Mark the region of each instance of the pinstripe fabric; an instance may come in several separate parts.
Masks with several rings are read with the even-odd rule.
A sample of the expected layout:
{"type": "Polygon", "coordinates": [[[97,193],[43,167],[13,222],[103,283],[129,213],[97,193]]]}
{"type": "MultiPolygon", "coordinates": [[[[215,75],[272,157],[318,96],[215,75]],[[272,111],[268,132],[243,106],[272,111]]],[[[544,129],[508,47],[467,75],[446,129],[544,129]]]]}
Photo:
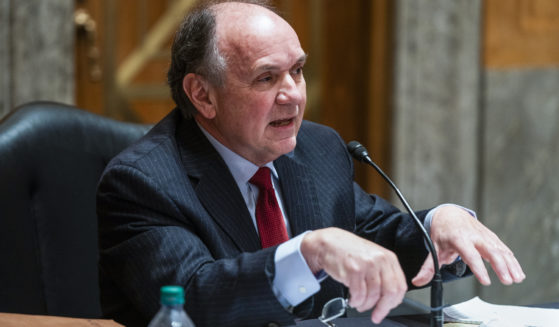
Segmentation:
{"type": "MultiPolygon", "coordinates": [[[[158,309],[158,288],[166,283],[186,286],[186,310],[198,326],[263,326],[270,322],[288,325],[297,317],[316,317],[324,303],[332,297],[344,295],[344,287],[330,279],[323,282],[321,291],[298,307],[294,315],[285,311],[277,301],[270,287],[274,272],[273,257],[276,247],[262,249],[243,198],[225,164],[192,120],[183,120],[176,108],[146,136],[112,160],[106,169],[98,187],[97,202],[99,225],[101,301],[104,312],[107,316],[127,325],[145,325],[158,309]]],[[[305,121],[299,133],[297,147],[293,152],[277,159],[274,163],[279,174],[285,207],[294,237],[307,230],[335,226],[349,230],[399,252],[399,258],[408,278],[419,268],[426,254],[423,242],[408,217],[380,198],[366,194],[353,181],[353,165],[342,140],[332,129],[305,121]]],[[[419,212],[422,219],[426,212],[419,212]]]]}

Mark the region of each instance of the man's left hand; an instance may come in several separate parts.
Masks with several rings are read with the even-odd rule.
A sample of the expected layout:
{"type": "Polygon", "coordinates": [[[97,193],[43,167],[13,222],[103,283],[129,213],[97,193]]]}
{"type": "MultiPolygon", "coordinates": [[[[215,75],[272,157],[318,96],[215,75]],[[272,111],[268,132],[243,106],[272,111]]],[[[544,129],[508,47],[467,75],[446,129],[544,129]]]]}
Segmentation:
{"type": "MultiPolygon", "coordinates": [[[[506,285],[522,282],[526,277],[519,263],[512,252],[495,234],[464,210],[455,206],[442,206],[435,211],[431,226],[431,236],[438,255],[439,265],[452,263],[459,255],[468,266],[479,281],[484,285],[490,285],[491,282],[483,261],[489,262],[501,282],[506,285]]],[[[430,253],[419,272],[412,280],[412,284],[419,287],[429,283],[434,275],[434,270],[432,257],[430,253]]]]}

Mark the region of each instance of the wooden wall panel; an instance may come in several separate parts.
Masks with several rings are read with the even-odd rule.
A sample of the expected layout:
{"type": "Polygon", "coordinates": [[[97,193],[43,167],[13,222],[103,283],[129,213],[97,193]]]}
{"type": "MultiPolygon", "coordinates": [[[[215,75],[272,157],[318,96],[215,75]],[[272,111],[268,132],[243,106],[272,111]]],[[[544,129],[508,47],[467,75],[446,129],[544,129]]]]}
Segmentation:
{"type": "MultiPolygon", "coordinates": [[[[174,0],[162,1],[140,0],[77,0],[77,5],[87,10],[97,25],[97,45],[100,51],[100,59],[103,70],[102,78],[96,82],[87,78],[87,53],[83,35],[77,34],[76,56],[78,85],[77,90],[77,102],[78,106],[119,119],[152,123],[157,122],[174,107],[166,81],[166,76],[170,61],[170,48],[174,33],[174,26],[171,32],[160,32],[159,36],[164,38],[161,44],[146,46],[151,32],[167,18],[171,7],[182,10],[194,2],[190,0],[174,0]],[[146,51],[150,51],[138,70],[131,69],[129,64],[133,56],[138,54],[145,55],[146,51]],[[133,72],[125,82],[118,81],[122,71],[133,72]]],[[[175,14],[182,18],[182,11],[175,14]]]]}
{"type": "MultiPolygon", "coordinates": [[[[345,141],[358,140],[366,146],[376,161],[386,172],[390,172],[392,110],[390,101],[392,68],[391,56],[393,6],[390,0],[348,0],[344,1],[328,0],[276,0],[277,7],[298,33],[302,46],[310,54],[305,70],[308,100],[306,112],[306,118],[329,126],[337,130],[345,141]]],[[[362,164],[355,163],[356,179],[362,187],[369,191],[386,197],[390,195],[389,188],[376,172],[362,164]]]]}
{"type": "Polygon", "coordinates": [[[484,51],[483,56],[486,68],[532,67],[559,66],[559,1],[553,0],[484,0],[485,25],[484,38],[484,51]]]}
{"type": "Polygon", "coordinates": [[[102,20],[104,8],[102,1],[76,1],[76,10],[75,15],[81,11],[86,24],[93,24],[95,31],[86,31],[85,27],[76,27],[75,38],[75,73],[76,84],[75,95],[76,105],[81,108],[86,109],[97,114],[105,114],[104,105],[104,98],[103,79],[106,73],[104,68],[105,50],[105,25],[102,20]],[[94,74],[95,64],[100,70],[96,76],[94,74]],[[97,55],[94,59],[91,56],[91,51],[96,51],[97,55]],[[97,50],[92,50],[93,46],[97,50]],[[87,33],[95,33],[94,35],[87,33]]]}
{"type": "MultiPolygon", "coordinates": [[[[370,60],[368,76],[369,84],[367,96],[368,97],[367,124],[365,141],[374,161],[387,173],[391,174],[392,160],[392,143],[393,110],[392,91],[394,69],[392,57],[394,53],[392,48],[393,40],[393,24],[394,2],[390,0],[377,0],[371,2],[370,11],[370,25],[369,46],[370,60]]],[[[367,190],[388,198],[392,191],[379,174],[369,169],[366,175],[366,182],[367,190]]]]}

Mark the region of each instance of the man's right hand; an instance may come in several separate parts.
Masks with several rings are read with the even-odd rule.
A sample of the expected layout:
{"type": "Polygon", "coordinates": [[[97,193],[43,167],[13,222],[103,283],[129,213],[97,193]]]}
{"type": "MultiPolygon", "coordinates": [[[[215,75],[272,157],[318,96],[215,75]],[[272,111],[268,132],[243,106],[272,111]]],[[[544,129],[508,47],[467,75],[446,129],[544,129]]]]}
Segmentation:
{"type": "Polygon", "coordinates": [[[350,296],[349,305],[361,312],[375,307],[372,313],[372,322],[379,324],[392,309],[401,303],[407,289],[406,278],[394,253],[374,243],[339,228],[325,228],[308,233],[303,239],[301,245],[301,252],[314,274],[323,269],[331,277],[349,287],[350,296]]]}

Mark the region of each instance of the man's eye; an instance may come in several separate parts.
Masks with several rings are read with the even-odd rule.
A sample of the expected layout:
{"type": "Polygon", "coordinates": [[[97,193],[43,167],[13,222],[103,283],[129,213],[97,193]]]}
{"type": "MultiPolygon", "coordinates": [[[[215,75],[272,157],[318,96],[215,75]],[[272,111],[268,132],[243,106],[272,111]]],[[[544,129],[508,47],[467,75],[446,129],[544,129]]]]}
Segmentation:
{"type": "Polygon", "coordinates": [[[303,72],[303,67],[296,67],[298,68],[294,69],[293,74],[297,75],[301,75],[303,72]]]}
{"type": "Polygon", "coordinates": [[[264,76],[257,79],[257,82],[261,82],[263,83],[272,81],[272,76],[266,75],[268,76],[264,76]]]}

